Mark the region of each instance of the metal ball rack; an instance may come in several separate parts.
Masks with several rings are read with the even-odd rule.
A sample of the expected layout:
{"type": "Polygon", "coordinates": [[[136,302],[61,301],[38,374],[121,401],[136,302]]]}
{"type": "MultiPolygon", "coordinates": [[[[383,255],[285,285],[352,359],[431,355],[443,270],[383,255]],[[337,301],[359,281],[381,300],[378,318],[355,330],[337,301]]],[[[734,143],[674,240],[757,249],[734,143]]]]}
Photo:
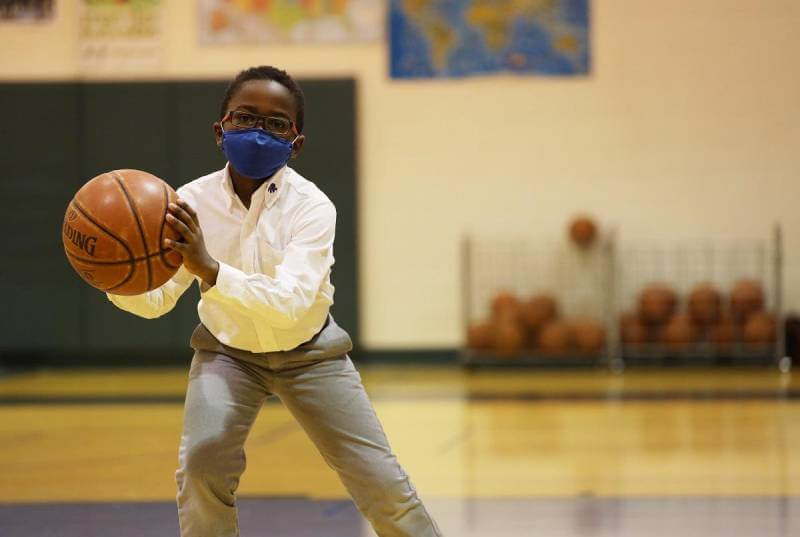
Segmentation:
{"type": "Polygon", "coordinates": [[[465,335],[470,324],[489,318],[491,298],[503,289],[524,298],[539,293],[550,293],[558,299],[562,318],[590,317],[602,322],[606,328],[606,345],[603,351],[592,356],[567,355],[551,356],[528,348],[515,357],[497,357],[493,353],[464,347],[460,352],[461,362],[468,367],[491,366],[606,366],[615,371],[620,371],[629,365],[714,364],[775,364],[784,372],[791,368],[791,359],[786,357],[783,324],[783,252],[781,227],[775,224],[772,236],[762,240],[718,241],[626,242],[618,241],[613,231],[599,237],[592,247],[584,250],[566,242],[541,243],[524,237],[469,236],[463,239],[461,261],[462,301],[462,324],[465,335]],[[621,342],[619,323],[621,313],[635,309],[638,294],[645,285],[655,282],[666,283],[679,293],[681,309],[685,308],[686,297],[693,287],[704,282],[711,282],[726,295],[736,281],[745,278],[758,280],[764,287],[766,310],[774,315],[778,324],[775,343],[756,346],[735,342],[724,352],[706,341],[700,341],[681,350],[656,343],[626,345],[621,342]]]}

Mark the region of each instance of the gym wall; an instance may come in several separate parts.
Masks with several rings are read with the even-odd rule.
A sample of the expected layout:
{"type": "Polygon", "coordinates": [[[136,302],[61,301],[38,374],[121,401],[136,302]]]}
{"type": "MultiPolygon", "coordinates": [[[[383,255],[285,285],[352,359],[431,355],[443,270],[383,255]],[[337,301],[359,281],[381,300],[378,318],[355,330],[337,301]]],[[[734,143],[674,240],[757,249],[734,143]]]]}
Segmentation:
{"type": "MultiPolygon", "coordinates": [[[[492,78],[448,81],[391,81],[389,77],[385,44],[336,46],[204,47],[197,44],[195,2],[165,0],[167,30],[162,69],[146,76],[175,80],[225,79],[249,64],[273,63],[303,77],[354,76],[358,86],[358,227],[361,342],[370,349],[450,348],[460,343],[459,239],[467,232],[528,234],[550,240],[563,235],[567,219],[577,211],[591,211],[602,224],[616,226],[622,240],[766,238],[774,221],[783,223],[786,243],[786,299],[789,310],[800,308],[800,213],[795,206],[800,194],[800,109],[796,101],[800,86],[796,58],[800,45],[800,3],[789,0],[674,0],[668,3],[639,0],[592,3],[593,74],[575,79],[492,78]]],[[[77,78],[75,1],[61,1],[55,23],[25,27],[0,26],[0,77],[7,80],[69,80],[77,78]]]]}

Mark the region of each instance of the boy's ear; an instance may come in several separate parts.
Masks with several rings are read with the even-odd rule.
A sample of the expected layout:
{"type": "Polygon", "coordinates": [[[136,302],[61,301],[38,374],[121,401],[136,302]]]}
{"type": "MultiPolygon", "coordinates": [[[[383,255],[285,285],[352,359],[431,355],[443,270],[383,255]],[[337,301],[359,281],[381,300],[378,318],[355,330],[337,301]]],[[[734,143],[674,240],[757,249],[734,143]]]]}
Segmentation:
{"type": "Polygon", "coordinates": [[[296,158],[301,153],[304,143],[305,139],[305,135],[299,135],[294,141],[292,145],[292,158],[296,158]]]}
{"type": "Polygon", "coordinates": [[[219,122],[215,122],[214,124],[213,122],[213,128],[215,137],[216,145],[221,148],[222,138],[222,128],[220,123],[219,122]]]}

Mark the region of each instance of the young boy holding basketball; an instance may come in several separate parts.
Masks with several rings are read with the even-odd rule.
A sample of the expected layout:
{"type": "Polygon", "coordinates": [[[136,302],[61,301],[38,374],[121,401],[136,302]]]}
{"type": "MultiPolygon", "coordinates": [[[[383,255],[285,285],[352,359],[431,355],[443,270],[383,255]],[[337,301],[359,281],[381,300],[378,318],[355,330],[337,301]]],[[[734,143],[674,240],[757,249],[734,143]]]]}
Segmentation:
{"type": "Polygon", "coordinates": [[[183,239],[164,243],[183,256],[183,266],[173,278],[160,288],[139,296],[108,296],[117,307],[150,319],[169,312],[194,279],[200,282],[201,296],[198,311],[201,322],[192,335],[191,344],[195,352],[189,374],[177,479],[179,520],[183,537],[231,537],[239,535],[234,491],[245,468],[244,443],[264,400],[271,395],[279,397],[310,437],[327,463],[336,471],[361,512],[380,537],[424,537],[441,535],[393,453],[348,353],[353,348],[349,337],[329,315],[334,290],[330,282],[336,212],[330,200],[312,183],[287,166],[288,159],[298,156],[303,146],[304,97],[300,88],[287,73],[272,67],[254,67],[241,72],[227,88],[214,130],[217,142],[229,161],[225,168],[178,188],[179,203],[170,205],[167,220],[183,239]]]}

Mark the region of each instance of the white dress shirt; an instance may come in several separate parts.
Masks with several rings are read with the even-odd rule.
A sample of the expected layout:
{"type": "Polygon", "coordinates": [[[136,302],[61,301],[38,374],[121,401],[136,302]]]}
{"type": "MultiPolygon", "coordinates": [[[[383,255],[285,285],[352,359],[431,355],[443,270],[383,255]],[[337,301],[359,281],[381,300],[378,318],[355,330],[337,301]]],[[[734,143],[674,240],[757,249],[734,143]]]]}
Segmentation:
{"type": "MultiPolygon", "coordinates": [[[[179,187],[176,193],[196,211],[209,254],[220,263],[215,286],[201,285],[201,299],[198,305],[199,319],[219,341],[229,346],[257,353],[290,350],[312,338],[323,326],[333,302],[334,287],[330,283],[336,215],[335,206],[322,191],[289,167],[284,167],[253,193],[248,210],[233,190],[227,167],[179,187]]],[[[145,318],[154,318],[169,312],[193,280],[201,281],[182,266],[173,278],[159,288],[138,296],[106,295],[117,307],[145,318]]]]}

